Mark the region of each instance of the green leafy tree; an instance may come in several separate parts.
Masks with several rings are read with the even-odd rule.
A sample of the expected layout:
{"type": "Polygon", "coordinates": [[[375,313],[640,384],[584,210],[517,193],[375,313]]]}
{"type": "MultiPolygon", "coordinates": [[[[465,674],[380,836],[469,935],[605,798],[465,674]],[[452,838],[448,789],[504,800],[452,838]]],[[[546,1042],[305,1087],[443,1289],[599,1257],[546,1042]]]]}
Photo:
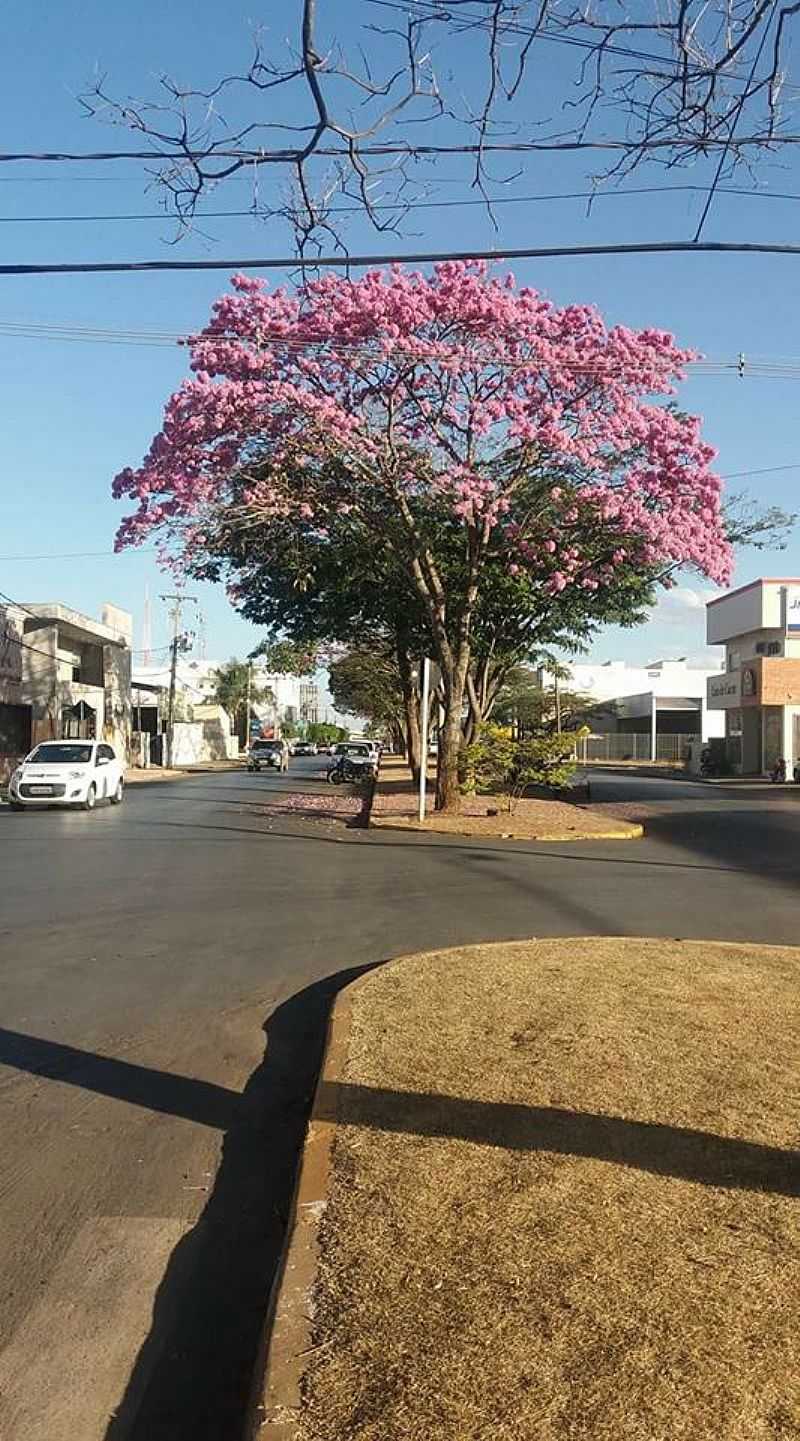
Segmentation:
{"type": "MultiPolygon", "coordinates": [[[[205,550],[197,555],[192,572],[201,578],[233,581],[240,611],[250,620],[288,639],[266,642],[261,649],[273,668],[308,674],[311,670],[310,655],[336,644],[394,655],[402,699],[402,738],[413,769],[419,766],[419,657],[435,651],[428,621],[406,571],[391,549],[376,543],[375,531],[334,510],[321,534],[319,527],[243,522],[241,506],[233,499],[206,527],[205,550]]],[[[462,726],[464,743],[469,744],[484,720],[508,715],[503,692],[517,668],[544,652],[582,650],[604,624],[634,626],[646,621],[658,581],[669,575],[663,568],[619,563],[607,583],[594,593],[571,585],[558,595],[548,594],[529,573],[511,574],[507,566],[489,559],[484,564],[484,582],[474,615],[462,726]]],[[[462,533],[446,509],[432,495],[416,504],[422,531],[429,538],[448,592],[459,592],[465,561],[462,533]]],[[[728,537],[736,546],[781,547],[794,518],[774,509],[764,510],[746,497],[735,497],[725,515],[728,537]]],[[[573,527],[577,545],[587,554],[615,543],[592,519],[582,531],[580,518],[573,527]]],[[[526,730],[553,723],[543,696],[536,705],[528,687],[526,730]]],[[[580,696],[562,691],[564,726],[580,696]]]]}
{"type": "MultiPolygon", "coordinates": [[[[514,667],[508,674],[496,697],[491,716],[498,724],[512,726],[521,734],[556,730],[560,712],[561,729],[570,731],[580,724],[586,711],[596,702],[590,694],[559,686],[557,699],[555,684],[541,685],[540,673],[526,666],[514,667]]],[[[552,675],[552,663],[548,663],[547,668],[552,675]]]]}
{"type": "Polygon", "coordinates": [[[394,739],[402,729],[404,716],[403,694],[397,662],[387,650],[352,648],[329,665],[329,688],[337,710],[361,717],[379,732],[387,731],[394,739]]]}
{"type": "Polygon", "coordinates": [[[510,812],[528,788],[545,786],[549,789],[562,789],[568,785],[576,768],[575,754],[568,738],[561,735],[541,735],[520,740],[513,739],[507,728],[489,724],[480,727],[476,740],[465,749],[463,770],[462,791],[505,795],[510,812]]]}
{"type": "Polygon", "coordinates": [[[326,722],[312,722],[307,726],[306,736],[309,741],[318,744],[333,744],[347,740],[350,732],[345,728],[335,724],[326,722]]]}
{"type": "Polygon", "coordinates": [[[256,685],[253,678],[251,665],[234,657],[223,666],[212,671],[214,685],[213,700],[229,714],[242,744],[247,738],[250,718],[248,714],[248,696],[250,706],[275,702],[271,688],[256,685]]]}
{"type": "Polygon", "coordinates": [[[251,653],[253,658],[262,657],[270,671],[278,675],[290,675],[298,677],[306,677],[314,674],[318,668],[319,658],[317,651],[313,646],[289,639],[266,642],[251,653]]]}

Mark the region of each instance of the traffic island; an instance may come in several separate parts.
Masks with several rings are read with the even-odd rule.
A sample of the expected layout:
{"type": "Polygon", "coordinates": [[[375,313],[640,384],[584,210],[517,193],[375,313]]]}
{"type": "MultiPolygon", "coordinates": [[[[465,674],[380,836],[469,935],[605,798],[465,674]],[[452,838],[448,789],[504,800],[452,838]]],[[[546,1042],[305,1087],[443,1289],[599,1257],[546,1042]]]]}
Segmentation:
{"type": "Polygon", "coordinates": [[[799,949],[676,941],[583,939],[481,946],[414,956],[379,968],[342,993],[336,1005],[308,1135],[253,1436],[281,1441],[557,1441],[570,1437],[599,1441],[794,1438],[800,1425],[796,1301],[800,1288],[800,1241],[796,1041],[800,1030],[799,949]]]}
{"type": "Polygon", "coordinates": [[[418,795],[410,769],[403,761],[393,757],[382,762],[373,800],[369,824],[372,829],[408,830],[503,839],[549,841],[638,839],[645,833],[642,824],[595,812],[585,801],[585,787],[575,793],[580,799],[560,799],[553,796],[518,799],[510,811],[507,796],[464,796],[459,815],[443,815],[434,810],[434,793],[430,775],[428,779],[427,812],[424,822],[418,819],[418,795]]]}

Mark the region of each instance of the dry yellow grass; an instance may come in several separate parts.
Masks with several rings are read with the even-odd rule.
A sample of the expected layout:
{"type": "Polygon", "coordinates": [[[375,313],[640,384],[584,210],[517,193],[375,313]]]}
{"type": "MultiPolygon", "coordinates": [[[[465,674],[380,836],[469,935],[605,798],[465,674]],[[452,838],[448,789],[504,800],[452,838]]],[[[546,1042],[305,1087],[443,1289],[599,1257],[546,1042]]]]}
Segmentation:
{"type": "Polygon", "coordinates": [[[314,1335],[297,1434],[304,1441],[754,1441],[795,1441],[800,1435],[800,1232],[797,1165],[800,950],[656,941],[580,940],[477,947],[412,958],[377,971],[356,995],[347,1074],[322,1100],[346,1121],[338,1135],[315,1306],[314,1335]]]}

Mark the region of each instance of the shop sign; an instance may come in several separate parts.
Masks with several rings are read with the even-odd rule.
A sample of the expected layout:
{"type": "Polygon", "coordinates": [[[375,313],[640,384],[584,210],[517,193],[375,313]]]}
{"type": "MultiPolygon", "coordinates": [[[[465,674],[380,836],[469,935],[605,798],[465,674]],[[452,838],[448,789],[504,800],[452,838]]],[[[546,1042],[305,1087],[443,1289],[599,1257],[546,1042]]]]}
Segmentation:
{"type": "Polygon", "coordinates": [[[788,633],[800,633],[800,587],[787,587],[786,612],[786,628],[788,633]]]}
{"type": "Polygon", "coordinates": [[[8,680],[14,683],[20,683],[22,678],[22,631],[18,621],[5,609],[0,607],[0,679],[8,680]]]}
{"type": "Polygon", "coordinates": [[[740,671],[733,671],[709,678],[707,689],[707,702],[710,707],[716,709],[722,709],[735,707],[739,705],[742,692],[740,671]]]}

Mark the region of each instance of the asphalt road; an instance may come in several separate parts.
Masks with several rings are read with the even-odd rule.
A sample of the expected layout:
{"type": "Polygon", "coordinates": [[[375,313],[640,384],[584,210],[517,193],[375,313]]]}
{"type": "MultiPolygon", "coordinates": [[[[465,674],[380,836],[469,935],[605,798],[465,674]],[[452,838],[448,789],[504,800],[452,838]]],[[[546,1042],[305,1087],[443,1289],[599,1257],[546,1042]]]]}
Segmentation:
{"type": "Polygon", "coordinates": [[[0,808],[0,1217],[0,1435],[13,1441],[236,1441],[270,1279],[281,1242],[293,1174],[331,997],[359,969],[405,952],[472,941],[541,935],[636,934],[797,942],[800,938],[800,791],[724,788],[605,774],[593,778],[595,799],[645,805],[648,831],[645,841],[544,845],[374,832],[259,811],[258,804],[304,785],[315,794],[325,787],[310,779],[321,763],[304,759],[288,777],[226,773],[130,788],[124,806],[88,814],[47,811],[19,816],[0,808]]]}

